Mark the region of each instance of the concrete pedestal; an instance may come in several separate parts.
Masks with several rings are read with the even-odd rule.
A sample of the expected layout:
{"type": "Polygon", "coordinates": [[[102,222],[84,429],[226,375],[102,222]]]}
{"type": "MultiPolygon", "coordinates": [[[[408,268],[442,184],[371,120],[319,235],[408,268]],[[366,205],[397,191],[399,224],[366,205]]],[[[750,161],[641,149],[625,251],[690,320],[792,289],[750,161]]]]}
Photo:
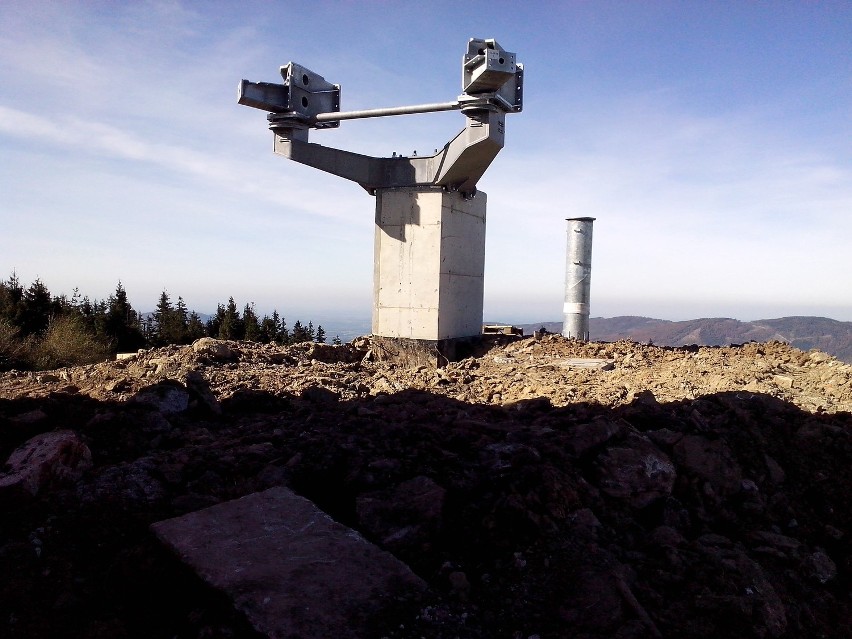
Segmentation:
{"type": "Polygon", "coordinates": [[[383,188],[376,191],[376,209],[374,293],[372,332],[375,336],[424,340],[441,340],[474,336],[481,333],[483,306],[483,284],[485,249],[486,194],[479,191],[472,199],[466,199],[459,193],[432,187],[383,188]]]}

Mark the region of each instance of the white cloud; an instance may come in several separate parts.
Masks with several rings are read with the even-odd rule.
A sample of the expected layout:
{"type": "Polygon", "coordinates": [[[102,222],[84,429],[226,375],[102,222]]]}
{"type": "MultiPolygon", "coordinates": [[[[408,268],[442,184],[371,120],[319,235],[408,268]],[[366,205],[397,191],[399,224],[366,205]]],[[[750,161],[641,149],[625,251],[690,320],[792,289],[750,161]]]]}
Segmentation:
{"type": "Polygon", "coordinates": [[[216,188],[247,195],[254,199],[313,214],[345,221],[350,219],[348,208],[340,203],[342,189],[332,189],[338,197],[328,197],[284,171],[277,171],[272,168],[273,157],[266,147],[265,161],[252,160],[248,162],[227,157],[224,152],[212,157],[209,152],[143,139],[135,134],[104,123],[85,120],[71,116],[42,117],[0,105],[0,131],[8,136],[33,140],[37,139],[51,146],[53,152],[103,156],[107,159],[151,164],[167,171],[197,178],[216,188]]]}

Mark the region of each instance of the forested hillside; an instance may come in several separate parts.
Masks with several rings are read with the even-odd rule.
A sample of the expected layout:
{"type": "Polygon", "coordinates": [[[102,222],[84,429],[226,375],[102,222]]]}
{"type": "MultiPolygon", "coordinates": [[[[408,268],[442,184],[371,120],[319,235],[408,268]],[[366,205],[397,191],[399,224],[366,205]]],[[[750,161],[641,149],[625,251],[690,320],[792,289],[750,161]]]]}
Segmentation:
{"type": "Polygon", "coordinates": [[[118,352],[134,351],[141,348],[171,344],[186,344],[205,336],[223,339],[246,340],[283,345],[311,341],[326,342],[325,330],[309,321],[306,325],[297,319],[290,328],[277,311],[259,318],[253,304],[246,304],[241,313],[232,296],[226,304],[219,304],[216,313],[203,323],[198,313],[188,309],[182,297],[173,302],[166,291],[162,291],[155,312],[144,315],[131,306],[127,293],[120,280],[115,290],[106,300],[91,299],[75,289],[70,297],[64,294],[54,296],[39,278],[25,289],[14,272],[6,281],[0,281],[0,370],[19,369],[40,370],[102,361],[118,352]]]}

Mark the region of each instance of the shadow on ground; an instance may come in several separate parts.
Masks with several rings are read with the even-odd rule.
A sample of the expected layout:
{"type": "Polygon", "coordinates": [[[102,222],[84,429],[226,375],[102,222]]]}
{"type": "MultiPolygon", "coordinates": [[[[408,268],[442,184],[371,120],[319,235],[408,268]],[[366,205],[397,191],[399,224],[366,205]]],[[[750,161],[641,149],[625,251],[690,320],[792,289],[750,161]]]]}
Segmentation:
{"type": "Polygon", "coordinates": [[[317,386],[299,397],[244,391],[223,402],[221,415],[198,409],[168,414],[141,402],[108,403],[73,394],[0,401],[0,456],[4,459],[33,436],[56,429],[72,430],[91,452],[93,465],[76,482],[50,481],[32,498],[0,492],[0,635],[12,637],[251,637],[255,634],[226,601],[161,548],[148,529],[152,523],[278,485],[287,486],[405,562],[431,586],[423,600],[376,620],[371,636],[406,637],[846,637],[852,622],[852,557],[850,551],[852,416],[810,414],[770,396],[747,393],[723,393],[662,405],[648,392],[619,408],[583,403],[556,408],[545,397],[503,406],[469,404],[426,392],[412,390],[347,401],[317,386]]]}

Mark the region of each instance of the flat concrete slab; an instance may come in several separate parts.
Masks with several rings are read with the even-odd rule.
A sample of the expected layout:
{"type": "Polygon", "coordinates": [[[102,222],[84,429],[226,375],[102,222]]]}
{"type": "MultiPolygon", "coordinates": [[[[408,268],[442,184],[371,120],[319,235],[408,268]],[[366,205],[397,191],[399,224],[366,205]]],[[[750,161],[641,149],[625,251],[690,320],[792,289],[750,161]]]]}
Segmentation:
{"type": "Polygon", "coordinates": [[[563,368],[584,369],[594,369],[606,371],[614,369],[614,364],[613,360],[605,359],[581,358],[570,358],[560,361],[559,363],[563,368]]]}
{"type": "Polygon", "coordinates": [[[360,638],[370,636],[369,625],[392,606],[425,590],[426,584],[393,556],[370,543],[355,531],[335,521],[309,501],[281,486],[179,517],[153,524],[151,528],[160,540],[172,549],[210,585],[227,593],[256,629],[272,638],[295,639],[360,638]]]}

